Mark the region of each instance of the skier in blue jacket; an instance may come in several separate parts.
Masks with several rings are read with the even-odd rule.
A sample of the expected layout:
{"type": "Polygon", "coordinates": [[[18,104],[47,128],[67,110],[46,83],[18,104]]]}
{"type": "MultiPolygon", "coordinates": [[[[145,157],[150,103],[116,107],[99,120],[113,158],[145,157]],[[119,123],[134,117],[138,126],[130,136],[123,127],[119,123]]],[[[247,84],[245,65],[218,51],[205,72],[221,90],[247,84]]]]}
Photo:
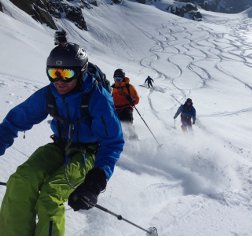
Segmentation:
{"type": "Polygon", "coordinates": [[[195,124],[196,118],[196,110],[193,105],[192,99],[190,98],[188,98],[184,104],[180,106],[174,116],[174,118],[175,120],[180,113],[181,115],[181,119],[182,125],[181,127],[183,131],[187,131],[187,129],[191,129],[192,128],[192,124],[195,124]]]}
{"type": "Polygon", "coordinates": [[[11,175],[7,183],[7,188],[0,211],[0,236],[42,236],[47,235],[64,236],[65,212],[64,204],[68,199],[68,204],[76,211],[80,209],[89,209],[96,205],[99,193],[105,189],[107,183],[113,172],[116,163],[123,149],[124,142],[120,122],[115,111],[112,97],[95,79],[87,70],[88,62],[86,51],[77,44],[68,43],[64,46],[58,45],[52,50],[47,60],[47,74],[51,83],[35,92],[26,100],[11,110],[0,125],[0,155],[4,154],[6,149],[12,145],[18,132],[28,130],[45,119],[49,114],[53,116],[51,127],[53,134],[53,142],[38,148],[27,161],[18,167],[15,173],[11,175]],[[82,117],[83,113],[81,109],[86,94],[89,101],[85,103],[88,110],[86,117],[82,117]],[[54,113],[49,111],[52,105],[48,106],[50,96],[55,102],[54,113]]]}

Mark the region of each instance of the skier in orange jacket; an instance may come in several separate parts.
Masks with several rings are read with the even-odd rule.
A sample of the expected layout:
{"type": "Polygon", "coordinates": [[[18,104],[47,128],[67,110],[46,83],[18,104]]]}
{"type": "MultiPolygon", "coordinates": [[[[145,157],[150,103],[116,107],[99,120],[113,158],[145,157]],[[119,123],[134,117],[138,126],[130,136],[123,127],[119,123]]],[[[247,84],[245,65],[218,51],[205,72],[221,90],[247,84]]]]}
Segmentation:
{"type": "Polygon", "coordinates": [[[121,69],[116,69],[114,73],[114,79],[115,83],[112,86],[113,89],[112,94],[113,97],[116,110],[121,121],[133,123],[133,107],[139,103],[139,97],[137,92],[135,88],[131,83],[130,85],[130,80],[127,76],[126,78],[124,71],[121,69]]]}
{"type": "Polygon", "coordinates": [[[112,85],[113,91],[112,89],[112,94],[114,101],[116,111],[122,123],[123,131],[125,138],[134,139],[138,139],[138,136],[134,129],[133,124],[133,107],[139,103],[139,97],[137,92],[135,88],[131,83],[130,85],[130,80],[127,76],[126,78],[124,71],[121,69],[116,69],[114,73],[114,80],[116,82],[112,85]]]}

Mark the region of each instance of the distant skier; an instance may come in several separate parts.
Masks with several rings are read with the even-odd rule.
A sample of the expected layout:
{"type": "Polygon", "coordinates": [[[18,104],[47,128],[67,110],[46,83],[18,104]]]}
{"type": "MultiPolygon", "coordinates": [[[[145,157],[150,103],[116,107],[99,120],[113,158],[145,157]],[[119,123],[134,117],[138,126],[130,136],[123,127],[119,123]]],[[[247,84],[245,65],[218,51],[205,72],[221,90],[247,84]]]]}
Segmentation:
{"type": "Polygon", "coordinates": [[[196,118],[196,110],[193,106],[193,104],[192,99],[188,98],[184,104],[179,107],[175,115],[174,114],[174,118],[175,120],[180,113],[181,115],[181,121],[182,123],[181,127],[183,131],[187,131],[189,128],[189,131],[192,127],[192,124],[195,124],[196,118]]]}
{"type": "Polygon", "coordinates": [[[148,76],[145,81],[146,84],[147,82],[148,88],[152,87],[153,89],[153,84],[151,84],[155,81],[149,76],[148,76]]]}
{"type": "Polygon", "coordinates": [[[115,107],[120,120],[127,126],[130,134],[129,133],[130,138],[134,138],[136,135],[133,128],[132,123],[133,125],[133,107],[139,103],[139,96],[135,88],[131,83],[130,85],[130,80],[129,78],[125,76],[125,72],[121,69],[116,69],[114,73],[114,79],[115,83],[112,85],[113,91],[112,89],[112,94],[114,101],[115,107]]]}

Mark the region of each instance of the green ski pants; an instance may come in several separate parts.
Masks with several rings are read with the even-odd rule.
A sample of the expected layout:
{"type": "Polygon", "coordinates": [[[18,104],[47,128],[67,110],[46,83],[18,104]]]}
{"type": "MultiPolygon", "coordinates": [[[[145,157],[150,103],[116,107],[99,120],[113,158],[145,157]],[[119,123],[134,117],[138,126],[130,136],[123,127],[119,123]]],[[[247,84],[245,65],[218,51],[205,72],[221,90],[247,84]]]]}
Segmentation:
{"type": "Polygon", "coordinates": [[[7,188],[0,211],[0,236],[64,236],[65,232],[65,209],[64,204],[73,190],[73,186],[79,185],[84,179],[87,172],[94,167],[95,154],[91,151],[86,151],[86,157],[84,162],[83,153],[78,150],[70,150],[68,165],[64,165],[64,156],[62,150],[54,144],[48,144],[37,149],[25,163],[18,167],[16,172],[11,175],[7,183],[7,188]]]}

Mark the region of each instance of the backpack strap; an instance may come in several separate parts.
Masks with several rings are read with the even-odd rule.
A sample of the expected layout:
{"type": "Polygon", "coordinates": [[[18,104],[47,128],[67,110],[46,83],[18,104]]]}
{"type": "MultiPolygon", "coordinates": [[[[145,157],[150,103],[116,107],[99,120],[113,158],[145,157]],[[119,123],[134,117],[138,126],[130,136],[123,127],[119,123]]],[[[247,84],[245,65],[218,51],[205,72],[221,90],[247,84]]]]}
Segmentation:
{"type": "Polygon", "coordinates": [[[111,93],[110,81],[106,78],[106,76],[101,70],[98,66],[90,62],[88,64],[88,73],[90,73],[102,86],[103,87],[110,93],[111,93]]]}
{"type": "MultiPolygon", "coordinates": [[[[56,104],[55,98],[52,93],[50,86],[48,85],[47,89],[46,98],[46,109],[47,113],[51,116],[56,120],[57,128],[59,133],[59,137],[62,137],[62,131],[60,123],[64,122],[63,121],[62,119],[58,114],[58,110],[56,104]]],[[[51,135],[51,137],[55,142],[55,138],[54,135],[51,135]]]]}
{"type": "MultiPolygon", "coordinates": [[[[59,115],[57,106],[55,98],[52,93],[50,86],[49,85],[47,91],[46,96],[46,100],[47,104],[46,107],[47,113],[55,119],[57,123],[57,127],[59,134],[59,136],[63,138],[62,135],[62,133],[61,124],[65,124],[70,122],[68,120],[63,118],[59,115]]],[[[74,123],[80,123],[82,119],[83,120],[87,120],[90,124],[92,119],[92,118],[89,111],[89,104],[91,97],[93,93],[97,87],[98,86],[98,82],[96,80],[90,92],[87,93],[83,92],[82,95],[80,109],[80,114],[81,114],[80,118],[75,120],[74,123]]]]}
{"type": "Polygon", "coordinates": [[[130,89],[130,84],[126,84],[125,86],[127,89],[129,96],[131,96],[130,89]]]}
{"type": "Polygon", "coordinates": [[[56,103],[55,98],[52,93],[50,86],[48,85],[47,89],[46,98],[47,105],[46,106],[46,110],[48,114],[52,116],[52,117],[58,121],[60,121],[62,123],[66,122],[66,120],[59,116],[57,107],[56,103]]]}
{"type": "Polygon", "coordinates": [[[87,120],[91,122],[92,117],[91,116],[89,110],[89,104],[91,97],[93,93],[97,87],[98,86],[98,82],[96,80],[90,92],[87,93],[83,92],[82,95],[81,108],[80,106],[81,118],[79,119],[84,120],[82,119],[87,120]]]}

